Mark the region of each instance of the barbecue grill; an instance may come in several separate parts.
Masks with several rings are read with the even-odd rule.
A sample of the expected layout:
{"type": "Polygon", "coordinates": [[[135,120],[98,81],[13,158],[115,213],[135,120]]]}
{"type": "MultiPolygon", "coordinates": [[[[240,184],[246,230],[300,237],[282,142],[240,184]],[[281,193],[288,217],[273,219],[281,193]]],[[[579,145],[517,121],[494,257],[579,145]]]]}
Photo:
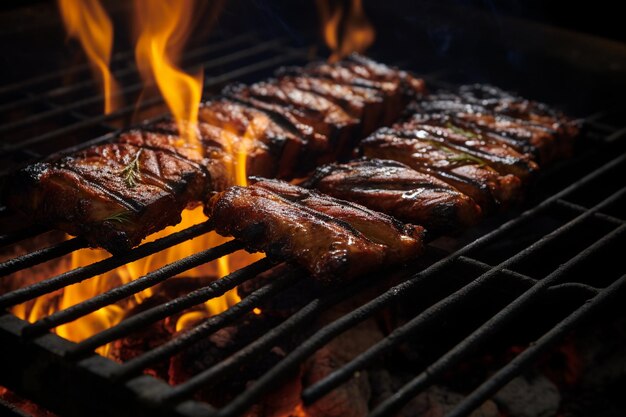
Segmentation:
{"type": "MultiPolygon", "coordinates": [[[[427,336],[437,348],[403,387],[372,410],[371,416],[392,416],[409,401],[492,343],[510,343],[512,327],[524,334],[517,342],[526,348],[475,385],[449,416],[466,416],[528,368],[582,322],[624,301],[626,273],[622,259],[626,227],[625,209],[626,139],[625,113],[611,108],[585,109],[583,138],[576,157],[545,170],[527,205],[514,212],[498,215],[463,235],[432,240],[423,259],[391,271],[377,272],[351,283],[316,289],[301,299],[296,311],[253,339],[235,353],[175,387],[143,372],[150,366],[170,358],[288,292],[308,278],[295,267],[225,311],[207,319],[168,342],[121,364],[94,353],[95,349],[139,331],[159,321],[210,300],[276,266],[275,261],[264,258],[207,285],[139,313],[80,342],[73,343],[51,332],[55,327],[68,323],[199,266],[241,249],[243,244],[235,240],[192,254],[92,298],[31,323],[17,318],[8,311],[14,306],[75,284],[209,232],[209,224],[201,223],[89,265],[67,271],[0,295],[0,385],[63,416],[114,415],[239,416],[278,386],[320,348],[340,334],[388,309],[409,304],[407,320],[344,366],[301,392],[304,403],[309,405],[387,357],[405,342],[427,336]],[[230,402],[218,408],[193,398],[202,387],[236,378],[241,368],[265,357],[273,347],[296,334],[303,340],[230,402]],[[317,330],[309,328],[314,319],[342,301],[375,291],[351,311],[317,330]],[[446,326],[446,335],[436,330],[442,323],[472,315],[471,326],[446,326]],[[497,298],[487,309],[476,306],[497,298]]],[[[137,110],[132,104],[107,115],[94,114],[90,107],[99,105],[103,97],[92,94],[94,86],[88,66],[83,64],[8,84],[0,88],[2,116],[1,133],[6,139],[0,145],[3,178],[21,164],[58,152],[67,152],[110,140],[137,110]],[[60,88],[68,72],[79,80],[60,88]]],[[[212,94],[229,81],[262,79],[279,66],[305,63],[312,58],[310,47],[289,37],[278,38],[253,32],[217,37],[185,53],[186,66],[205,68],[204,94],[212,94]]],[[[45,227],[15,224],[16,215],[3,206],[0,215],[7,231],[0,234],[0,245],[10,249],[19,243],[29,251],[0,262],[0,278],[61,257],[88,246],[79,236],[38,247],[36,238],[48,232],[45,227]]],[[[122,92],[129,97],[141,91],[132,66],[132,51],[115,55],[112,66],[118,79],[128,76],[122,92]]],[[[424,74],[416,62],[399,62],[405,68],[416,70],[430,86],[445,87],[468,75],[438,67],[424,74]]],[[[158,99],[141,103],[145,116],[159,117],[164,109],[158,99]]],[[[22,416],[12,405],[0,401],[0,410],[22,416]]]]}

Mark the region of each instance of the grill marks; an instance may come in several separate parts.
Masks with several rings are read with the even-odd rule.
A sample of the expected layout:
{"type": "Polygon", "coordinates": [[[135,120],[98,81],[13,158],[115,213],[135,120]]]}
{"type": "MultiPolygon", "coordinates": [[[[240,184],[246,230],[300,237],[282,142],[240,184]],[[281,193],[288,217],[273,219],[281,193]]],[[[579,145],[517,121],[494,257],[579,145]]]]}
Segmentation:
{"type": "Polygon", "coordinates": [[[181,210],[204,201],[211,192],[223,190],[234,183],[236,154],[243,147],[247,152],[247,174],[267,177],[290,178],[303,176],[318,164],[351,152],[360,135],[371,132],[385,121],[397,118],[411,98],[422,92],[424,84],[403,72],[363,59],[353,57],[329,66],[322,64],[318,66],[352,75],[339,82],[317,71],[316,64],[287,75],[288,70],[279,71],[277,78],[247,86],[226,87],[223,95],[200,105],[197,131],[201,144],[197,149],[181,140],[176,123],[167,118],[121,134],[111,143],[92,147],[63,158],[32,165],[15,174],[7,191],[9,206],[37,221],[83,237],[93,246],[103,247],[112,252],[121,252],[135,246],[148,234],[179,222],[181,210]],[[360,80],[357,85],[350,78],[360,80]]]}
{"type": "Polygon", "coordinates": [[[370,210],[362,206],[337,199],[281,181],[264,179],[248,187],[233,187],[213,197],[207,205],[206,211],[219,234],[235,236],[247,243],[249,249],[265,251],[268,255],[296,262],[303,266],[317,279],[350,279],[384,265],[405,261],[418,255],[422,251],[423,227],[404,225],[387,215],[370,210]]]}
{"type": "Polygon", "coordinates": [[[509,204],[519,198],[522,181],[514,175],[501,175],[480,158],[446,145],[425,131],[382,129],[362,142],[361,149],[363,155],[372,158],[388,159],[401,162],[420,172],[436,177],[470,197],[485,210],[491,210],[501,204],[509,204]]]}
{"type": "Polygon", "coordinates": [[[570,156],[579,127],[577,123],[542,104],[520,98],[493,87],[473,85],[461,87],[457,94],[447,93],[430,96],[413,104],[412,109],[415,113],[411,118],[390,128],[382,128],[360,143],[360,151],[362,155],[373,158],[385,158],[401,162],[420,172],[437,177],[470,197],[486,212],[508,206],[521,199],[524,186],[530,182],[539,168],[539,164],[545,164],[555,159],[570,156]]]}
{"type": "Polygon", "coordinates": [[[399,162],[373,159],[356,161],[345,164],[333,164],[318,168],[305,185],[314,188],[334,197],[355,202],[374,210],[389,214],[402,221],[423,225],[430,231],[438,232],[462,229],[477,222],[480,217],[481,209],[473,200],[445,182],[431,175],[419,172],[399,162]]]}

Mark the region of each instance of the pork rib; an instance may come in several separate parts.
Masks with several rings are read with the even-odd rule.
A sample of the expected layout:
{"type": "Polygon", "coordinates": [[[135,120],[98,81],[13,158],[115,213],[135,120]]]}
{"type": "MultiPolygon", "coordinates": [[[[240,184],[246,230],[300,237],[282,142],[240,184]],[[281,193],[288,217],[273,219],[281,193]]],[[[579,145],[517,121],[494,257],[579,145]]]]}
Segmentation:
{"type": "Polygon", "coordinates": [[[402,221],[421,225],[431,232],[442,232],[460,230],[476,223],[481,218],[481,209],[473,200],[445,182],[429,174],[417,171],[397,161],[375,159],[369,160],[365,159],[342,164],[331,164],[318,168],[305,183],[306,187],[311,187],[331,196],[360,204],[377,211],[389,214],[402,221]]]}
{"type": "Polygon", "coordinates": [[[219,234],[235,237],[244,241],[250,250],[266,252],[270,256],[294,261],[309,271],[313,277],[322,280],[339,279],[350,279],[384,265],[410,260],[421,252],[424,230],[421,226],[404,225],[387,215],[370,210],[362,206],[323,195],[282,181],[270,180],[261,180],[248,187],[233,187],[211,198],[206,207],[206,212],[219,234]]]}

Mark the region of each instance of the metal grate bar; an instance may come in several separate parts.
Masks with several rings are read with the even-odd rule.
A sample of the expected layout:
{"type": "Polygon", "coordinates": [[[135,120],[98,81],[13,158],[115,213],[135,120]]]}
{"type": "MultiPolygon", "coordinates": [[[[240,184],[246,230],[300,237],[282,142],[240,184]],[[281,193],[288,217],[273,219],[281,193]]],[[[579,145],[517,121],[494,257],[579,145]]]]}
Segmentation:
{"type": "MultiPolygon", "coordinates": [[[[293,274],[288,274],[276,279],[271,283],[256,291],[225,311],[221,313],[206,319],[199,325],[172,340],[121,365],[115,373],[114,378],[118,380],[125,380],[139,373],[152,364],[172,356],[225,326],[240,317],[249,312],[261,302],[269,299],[288,285],[294,282],[297,277],[293,274]]],[[[229,282],[233,282],[233,287],[239,282],[247,280],[270,268],[274,264],[267,257],[257,262],[234,272],[227,276],[229,282]]]]}
{"type": "MultiPolygon", "coordinates": [[[[580,263],[599,250],[612,242],[626,231],[626,224],[608,234],[569,260],[506,306],[492,318],[441,358],[429,366],[427,371],[421,374],[408,384],[406,390],[402,389],[394,396],[386,401],[377,408],[377,416],[387,416],[397,412],[421,390],[444,372],[457,363],[480,344],[500,330],[534,301],[538,295],[555,283],[580,263]]],[[[498,277],[491,271],[497,271],[498,267],[509,263],[523,253],[531,253],[531,249],[541,246],[564,231],[570,229],[572,224],[577,224],[584,215],[577,218],[548,235],[528,248],[482,275],[468,285],[433,305],[404,325],[394,330],[387,338],[375,345],[340,369],[303,391],[302,397],[307,404],[320,398],[331,390],[350,379],[356,371],[362,369],[375,359],[424,327],[438,322],[439,316],[472,299],[471,293],[480,289],[491,278],[498,277]]]]}
{"type": "Polygon", "coordinates": [[[23,329],[23,336],[30,336],[39,335],[55,327],[77,319],[115,302],[121,300],[173,277],[183,272],[219,258],[242,248],[242,243],[232,240],[219,246],[202,251],[173,262],[125,284],[102,293],[70,307],[56,312],[31,324],[23,329]]]}
{"type": "Polygon", "coordinates": [[[81,238],[75,237],[51,246],[28,253],[0,264],[0,278],[20,270],[35,266],[42,263],[68,254],[76,250],[82,249],[88,246],[87,242],[81,238]]]}
{"type": "MultiPolygon", "coordinates": [[[[582,213],[589,209],[585,207],[568,201],[566,200],[560,199],[556,201],[557,205],[564,207],[570,210],[575,212],[582,213]]],[[[625,220],[612,216],[602,213],[595,213],[594,216],[599,219],[615,225],[620,225],[626,223],[626,220],[625,220]]]]}
{"type": "MultiPolygon", "coordinates": [[[[513,278],[521,282],[530,283],[534,284],[537,280],[531,277],[509,269],[504,268],[499,272],[503,275],[510,278],[513,278]]],[[[483,270],[483,271],[490,270],[493,266],[467,256],[459,256],[458,261],[467,265],[483,270]]]]}
{"type": "MultiPolygon", "coordinates": [[[[241,275],[228,276],[214,281],[204,287],[191,292],[185,295],[171,300],[166,303],[153,307],[126,319],[118,324],[76,344],[68,353],[73,356],[79,356],[92,351],[98,347],[128,335],[132,331],[156,322],[177,313],[222,295],[229,290],[242,283],[248,279],[248,274],[239,274],[241,275]]],[[[265,263],[260,264],[254,263],[255,267],[250,269],[251,273],[257,269],[262,272],[260,269],[267,268],[265,263]]]]}
{"type": "MultiPolygon", "coordinates": [[[[167,397],[166,401],[174,401],[190,395],[204,385],[216,382],[231,375],[266,351],[289,335],[299,330],[319,316],[321,312],[350,297],[367,287],[377,277],[371,276],[350,284],[332,288],[324,295],[311,301],[291,316],[256,340],[224,360],[205,370],[173,388],[167,397]]],[[[292,368],[283,366],[287,370],[283,371],[280,367],[287,358],[276,367],[272,369],[269,373],[280,373],[287,372],[292,368]]],[[[291,361],[303,360],[304,358],[290,358],[291,361]]],[[[228,412],[221,409],[220,413],[228,412]]]]}
{"type": "Polygon", "coordinates": [[[0,309],[4,309],[56,290],[57,290],[111,270],[124,264],[132,262],[139,259],[198,236],[211,230],[210,222],[204,222],[181,231],[142,245],[133,249],[125,254],[117,256],[113,256],[86,266],[74,269],[54,277],[14,291],[4,294],[0,298],[0,309]]]}
{"type": "Polygon", "coordinates": [[[22,229],[16,232],[0,235],[0,247],[2,246],[11,245],[20,241],[37,236],[49,230],[39,225],[34,225],[22,229]]]}
{"type": "MultiPolygon", "coordinates": [[[[32,104],[42,100],[54,99],[70,93],[74,93],[82,89],[95,86],[96,82],[94,77],[87,77],[85,81],[59,87],[49,90],[42,94],[33,94],[23,99],[17,100],[0,107],[0,112],[26,105],[32,104]]],[[[237,47],[237,45],[252,39],[252,33],[247,33],[226,40],[222,40],[210,44],[204,47],[197,48],[192,51],[183,54],[184,60],[221,50],[227,48],[237,47]]],[[[134,64],[116,71],[113,74],[118,81],[121,77],[138,72],[134,64]]],[[[104,98],[103,94],[99,94],[92,97],[102,100],[104,98]]],[[[134,50],[126,53],[129,58],[133,58],[134,50]]]]}
{"type": "MultiPolygon", "coordinates": [[[[92,68],[90,62],[73,66],[69,68],[65,68],[54,72],[47,73],[37,77],[31,78],[30,79],[5,85],[0,87],[0,94],[4,94],[11,91],[22,90],[29,86],[51,80],[55,78],[59,78],[82,71],[88,71],[92,68]]],[[[114,54],[111,62],[132,58],[134,51],[128,51],[114,54]]]]}
{"type": "MultiPolygon", "coordinates": [[[[44,112],[20,119],[10,123],[0,126],[0,134],[30,124],[40,122],[49,118],[70,112],[88,105],[100,103],[104,98],[103,94],[97,94],[81,100],[74,101],[70,104],[63,106],[56,106],[44,112]]],[[[200,66],[205,71],[216,66],[226,64],[262,52],[276,48],[281,45],[282,40],[272,40],[266,42],[260,43],[248,48],[242,49],[238,49],[234,52],[227,55],[223,56],[218,60],[207,61],[194,67],[192,71],[197,70],[200,66]]],[[[128,86],[117,92],[116,96],[122,96],[129,93],[134,93],[142,90],[145,86],[143,82],[139,82],[128,86]]],[[[7,149],[11,150],[11,146],[7,149]]]]}
{"type": "MultiPolygon", "coordinates": [[[[135,111],[144,109],[163,102],[159,96],[149,100],[144,100],[140,105],[130,105],[117,110],[106,115],[95,116],[69,125],[57,130],[45,133],[14,144],[8,144],[2,152],[0,156],[62,135],[67,134],[85,127],[94,126],[115,118],[130,114],[135,111]]],[[[264,66],[269,68],[277,66],[276,61],[284,62],[296,56],[304,56],[305,50],[292,50],[284,54],[276,56],[267,60],[260,61],[253,64],[241,67],[236,70],[220,76],[205,78],[203,88],[218,85],[223,82],[241,77],[243,75],[255,72],[264,66]]],[[[243,57],[239,51],[232,54],[238,59],[243,57]]],[[[249,50],[257,50],[261,47],[260,45],[249,50]]],[[[220,57],[220,63],[225,62],[220,57]]],[[[276,43],[276,41],[271,41],[271,43],[276,43]]],[[[208,61],[207,65],[212,61],[208,61]]]]}
{"type": "Polygon", "coordinates": [[[540,355],[560,340],[579,323],[600,309],[615,301],[617,296],[626,289],[626,276],[625,274],[598,295],[563,320],[531,345],[468,396],[450,413],[445,417],[460,417],[470,415],[473,410],[477,408],[488,398],[492,396],[502,387],[509,382],[524,369],[531,365],[540,355]]]}
{"type": "MultiPolygon", "coordinates": [[[[626,160],[626,154],[618,157],[567,187],[563,190],[494,230],[470,243],[456,252],[428,267],[402,283],[394,287],[348,314],[325,326],[292,352],[275,367],[276,372],[270,371],[253,384],[243,393],[220,411],[220,416],[230,416],[244,411],[253,404],[276,382],[275,378],[279,378],[296,367],[300,359],[305,358],[320,348],[335,337],[364,320],[391,303],[408,294],[415,288],[438,272],[452,263],[459,257],[486,244],[551,206],[555,201],[572,192],[618,166],[626,160]]],[[[608,204],[619,197],[615,194],[603,203],[608,204]]],[[[504,262],[500,267],[507,267],[509,262],[504,262]]],[[[591,212],[583,217],[591,216],[591,212]]],[[[605,206],[601,205],[597,210],[605,206]]]]}
{"type": "MultiPolygon", "coordinates": [[[[582,296],[594,296],[601,290],[590,285],[580,283],[569,282],[561,284],[554,285],[549,288],[550,292],[555,296],[559,297],[558,293],[565,291],[576,291],[582,296]]],[[[527,287],[535,285],[539,280],[509,269],[503,269],[499,272],[505,276],[516,280],[527,287]]],[[[493,268],[493,266],[469,257],[461,256],[458,261],[477,268],[487,271],[493,268]]]]}

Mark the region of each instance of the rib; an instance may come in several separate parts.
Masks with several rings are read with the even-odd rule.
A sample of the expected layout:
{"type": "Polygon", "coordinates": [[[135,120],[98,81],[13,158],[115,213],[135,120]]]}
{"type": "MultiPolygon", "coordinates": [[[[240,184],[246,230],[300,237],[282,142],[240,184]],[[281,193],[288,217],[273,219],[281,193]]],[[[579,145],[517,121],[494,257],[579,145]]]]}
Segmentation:
{"type": "Polygon", "coordinates": [[[528,100],[510,94],[491,86],[472,85],[461,87],[458,93],[440,93],[421,101],[413,107],[417,114],[445,115],[451,118],[454,123],[465,128],[478,131],[481,135],[507,144],[522,153],[532,154],[539,163],[548,163],[558,159],[571,156],[575,138],[579,135],[580,123],[571,119],[541,103],[528,100]]]}
{"type": "Polygon", "coordinates": [[[532,160],[531,155],[523,155],[510,146],[473,130],[468,129],[443,115],[432,115],[424,116],[417,114],[409,121],[397,126],[400,130],[414,130],[416,137],[425,132],[436,141],[449,147],[480,159],[501,174],[512,174],[524,181],[529,180],[538,170],[538,164],[532,160]]]}
{"type": "Polygon", "coordinates": [[[421,225],[431,232],[443,232],[461,230],[476,223],[480,219],[481,209],[472,199],[434,176],[414,170],[404,164],[395,161],[375,159],[365,159],[342,164],[331,164],[318,168],[305,183],[306,187],[311,187],[331,196],[360,204],[374,210],[388,214],[402,221],[421,225]]]}
{"type": "Polygon", "coordinates": [[[249,86],[239,85],[227,87],[223,93],[230,98],[240,101],[265,111],[280,115],[298,125],[308,126],[323,139],[320,155],[329,160],[333,160],[349,146],[355,134],[359,121],[351,116],[343,109],[325,98],[309,92],[295,88],[293,85],[283,84],[276,80],[264,81],[249,86]]]}
{"type": "Polygon", "coordinates": [[[333,64],[321,63],[313,63],[303,68],[301,72],[307,76],[321,77],[332,80],[334,83],[369,89],[377,95],[383,102],[382,125],[388,125],[394,122],[410,101],[425,94],[426,90],[424,81],[406,72],[373,61],[358,54],[353,54],[333,64]]]}
{"type": "Polygon", "coordinates": [[[206,212],[218,233],[235,237],[244,241],[248,249],[266,252],[268,256],[272,256],[296,262],[309,271],[314,278],[324,281],[335,279],[350,279],[383,265],[407,261],[419,254],[422,249],[423,230],[420,226],[404,225],[387,215],[378,213],[356,204],[336,199],[281,181],[264,179],[248,187],[233,187],[213,197],[206,206],[206,212]]]}
{"type": "MultiPolygon", "coordinates": [[[[137,147],[130,142],[137,139],[137,134],[131,133],[124,137],[128,142],[100,145],[54,162],[42,162],[27,167],[12,177],[8,193],[10,205],[28,214],[33,221],[50,224],[73,235],[81,235],[93,246],[103,247],[112,253],[118,253],[136,245],[146,236],[167,226],[180,223],[182,210],[194,203],[196,196],[206,194],[209,181],[209,172],[200,157],[174,152],[165,152],[148,147],[137,147]]],[[[150,137],[147,141],[160,141],[167,142],[167,138],[150,137]]]]}
{"type": "Polygon", "coordinates": [[[463,85],[459,89],[459,95],[467,102],[479,104],[491,110],[495,113],[504,115],[524,120],[556,130],[559,135],[563,135],[568,139],[572,139],[578,135],[580,130],[580,122],[571,119],[548,105],[521,97],[494,86],[482,84],[463,85]]]}
{"type": "Polygon", "coordinates": [[[388,159],[401,162],[421,172],[432,175],[447,183],[473,199],[486,212],[498,207],[506,206],[520,199],[522,182],[518,177],[510,174],[502,175],[488,165],[485,160],[449,146],[435,136],[424,130],[406,130],[386,128],[382,128],[364,140],[360,146],[360,150],[363,155],[370,158],[388,159]]]}
{"type": "MultiPolygon", "coordinates": [[[[301,90],[310,92],[321,96],[339,106],[351,116],[360,121],[360,127],[358,137],[363,137],[371,133],[377,128],[384,124],[383,115],[383,99],[377,94],[375,90],[353,85],[340,84],[328,79],[312,77],[300,74],[301,71],[292,71],[290,74],[289,70],[283,69],[279,78],[282,85],[289,85],[301,90]]],[[[401,115],[397,114],[394,119],[401,115]]]]}

